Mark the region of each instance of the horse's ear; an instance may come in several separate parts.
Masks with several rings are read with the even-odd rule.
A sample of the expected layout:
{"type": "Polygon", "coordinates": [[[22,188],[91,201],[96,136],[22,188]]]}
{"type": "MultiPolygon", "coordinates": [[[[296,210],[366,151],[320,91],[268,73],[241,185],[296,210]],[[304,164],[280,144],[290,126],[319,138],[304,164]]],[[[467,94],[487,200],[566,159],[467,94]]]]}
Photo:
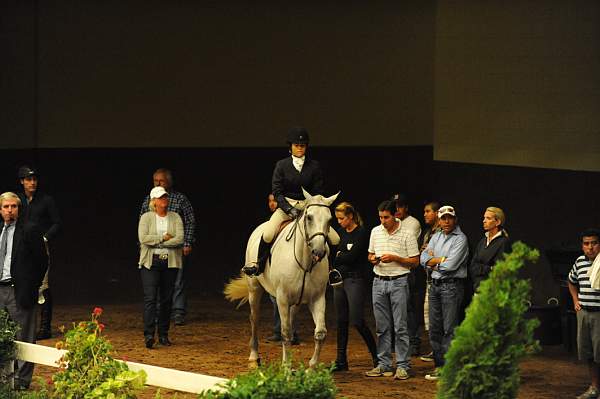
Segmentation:
{"type": "Polygon", "coordinates": [[[337,191],[339,192],[330,197],[326,198],[323,199],[324,203],[328,206],[329,206],[336,200],[339,195],[341,191],[337,191]]]}
{"type": "Polygon", "coordinates": [[[312,197],[313,196],[309,193],[302,187],[302,191],[304,196],[306,200],[310,200],[312,197]]]}

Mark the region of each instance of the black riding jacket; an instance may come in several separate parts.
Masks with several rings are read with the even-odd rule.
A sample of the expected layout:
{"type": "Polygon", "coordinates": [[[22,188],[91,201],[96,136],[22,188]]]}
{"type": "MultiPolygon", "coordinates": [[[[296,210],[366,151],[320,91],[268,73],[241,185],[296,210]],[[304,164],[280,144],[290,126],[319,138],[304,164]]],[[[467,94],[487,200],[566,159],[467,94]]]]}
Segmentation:
{"type": "Polygon", "coordinates": [[[293,165],[291,156],[277,162],[272,177],[272,191],[279,206],[284,212],[288,213],[292,207],[285,199],[286,197],[298,200],[304,200],[305,198],[302,191],[302,187],[312,195],[323,194],[323,174],[319,163],[314,160],[306,158],[301,171],[302,172],[298,172],[293,165]]]}

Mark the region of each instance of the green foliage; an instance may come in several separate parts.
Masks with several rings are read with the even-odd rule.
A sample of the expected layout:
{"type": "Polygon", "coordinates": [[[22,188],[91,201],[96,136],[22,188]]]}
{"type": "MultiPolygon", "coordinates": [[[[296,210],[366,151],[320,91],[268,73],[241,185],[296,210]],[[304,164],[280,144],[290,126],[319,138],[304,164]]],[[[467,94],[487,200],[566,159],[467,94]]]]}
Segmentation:
{"type": "Polygon", "coordinates": [[[43,379],[37,377],[38,383],[41,388],[36,391],[16,391],[11,388],[8,383],[0,385],[0,398],[5,399],[48,399],[50,396],[43,379]]]}
{"type": "Polygon", "coordinates": [[[143,388],[146,376],[145,371],[135,372],[129,371],[125,363],[113,359],[113,348],[109,341],[101,336],[104,326],[98,320],[102,312],[102,308],[95,308],[90,321],[84,321],[73,325],[72,329],[65,333],[64,342],[58,342],[56,348],[69,350],[60,360],[60,371],[53,376],[54,389],[52,393],[52,398],[69,399],[87,399],[96,398],[123,399],[136,398],[135,392],[143,388]]]}
{"type": "Polygon", "coordinates": [[[527,309],[526,302],[529,298],[530,282],[518,278],[518,272],[526,260],[534,262],[539,258],[539,251],[531,249],[521,242],[516,242],[512,248],[512,253],[505,255],[504,259],[498,262],[487,280],[480,285],[479,291],[468,308],[465,320],[455,331],[455,336],[446,357],[446,362],[441,371],[442,377],[439,382],[438,399],[474,398],[481,399],[501,399],[516,398],[519,386],[519,361],[527,355],[539,350],[539,343],[533,339],[533,331],[539,324],[538,320],[526,320],[523,315],[527,309]]]}
{"type": "Polygon", "coordinates": [[[322,364],[312,369],[307,369],[303,364],[299,364],[297,368],[293,369],[288,365],[282,365],[278,363],[256,369],[246,374],[239,375],[224,384],[225,392],[205,391],[198,395],[200,399],[307,399],[322,399],[335,398],[337,391],[329,368],[322,364]]]}
{"type": "Polygon", "coordinates": [[[0,313],[0,383],[6,383],[8,376],[4,375],[4,371],[9,362],[14,361],[16,346],[14,342],[18,331],[18,326],[10,318],[8,312],[1,308],[0,313]]]}

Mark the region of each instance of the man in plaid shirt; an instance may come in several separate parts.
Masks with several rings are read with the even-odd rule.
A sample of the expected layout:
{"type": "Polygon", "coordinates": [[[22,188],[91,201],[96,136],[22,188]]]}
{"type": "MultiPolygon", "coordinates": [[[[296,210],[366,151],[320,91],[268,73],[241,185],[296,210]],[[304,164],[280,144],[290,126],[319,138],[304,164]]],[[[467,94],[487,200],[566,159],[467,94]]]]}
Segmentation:
{"type": "MultiPolygon", "coordinates": [[[[169,193],[169,200],[168,211],[179,213],[184,225],[184,243],[183,252],[184,258],[182,268],[179,269],[174,288],[172,308],[172,318],[176,325],[184,325],[187,308],[187,299],[185,295],[185,276],[184,271],[188,266],[189,258],[195,238],[195,221],[194,212],[191,203],[185,195],[172,189],[173,181],[172,175],[170,170],[164,168],[160,168],[155,171],[153,175],[153,181],[154,187],[161,186],[169,193]]],[[[144,200],[140,212],[140,216],[149,211],[149,194],[144,200]]]]}

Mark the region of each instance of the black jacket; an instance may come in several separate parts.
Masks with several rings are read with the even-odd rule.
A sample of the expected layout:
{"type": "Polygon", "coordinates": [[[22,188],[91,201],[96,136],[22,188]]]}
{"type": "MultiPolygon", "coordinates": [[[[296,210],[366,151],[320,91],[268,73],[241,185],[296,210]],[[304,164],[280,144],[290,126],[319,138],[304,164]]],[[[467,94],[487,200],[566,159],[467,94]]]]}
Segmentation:
{"type": "Polygon", "coordinates": [[[14,286],[16,302],[19,307],[26,309],[33,307],[37,303],[38,293],[38,289],[41,284],[48,265],[48,260],[43,239],[43,233],[35,224],[18,220],[16,224],[13,238],[11,258],[11,276],[14,286]]]}
{"type": "Polygon", "coordinates": [[[486,248],[487,238],[485,237],[480,241],[474,251],[469,268],[469,273],[473,283],[473,289],[476,291],[482,281],[488,276],[496,262],[502,259],[502,255],[509,250],[510,246],[509,240],[506,236],[502,235],[501,236],[494,238],[486,248]]]}
{"type": "Polygon", "coordinates": [[[18,195],[21,201],[21,207],[19,211],[19,220],[30,221],[38,225],[48,240],[51,241],[56,237],[60,229],[61,221],[56,203],[52,197],[42,192],[36,192],[32,200],[29,204],[24,193],[20,192],[18,195]]]}
{"type": "Polygon", "coordinates": [[[306,158],[303,166],[301,172],[298,172],[293,165],[291,156],[277,162],[272,177],[272,191],[279,206],[284,212],[288,213],[292,207],[285,199],[286,197],[298,200],[305,200],[302,190],[302,187],[312,195],[323,194],[323,176],[321,168],[317,161],[306,158]]]}
{"type": "Polygon", "coordinates": [[[334,260],[334,268],[340,272],[345,279],[348,272],[357,273],[355,272],[363,273],[367,270],[368,244],[368,238],[366,230],[362,227],[356,227],[352,232],[348,233],[345,229],[341,228],[337,230],[340,240],[337,250],[336,256],[334,260]]]}

